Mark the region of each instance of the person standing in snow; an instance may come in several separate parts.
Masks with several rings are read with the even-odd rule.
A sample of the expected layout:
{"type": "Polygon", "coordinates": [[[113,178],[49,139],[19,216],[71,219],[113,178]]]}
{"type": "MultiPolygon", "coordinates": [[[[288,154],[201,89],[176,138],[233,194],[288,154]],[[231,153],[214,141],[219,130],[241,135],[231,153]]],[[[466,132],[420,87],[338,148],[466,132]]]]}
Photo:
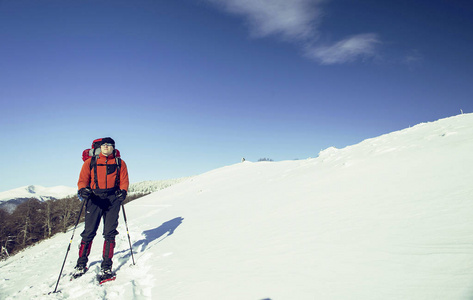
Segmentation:
{"type": "Polygon", "coordinates": [[[102,276],[112,276],[112,258],[114,253],[115,241],[115,237],[118,233],[117,229],[119,213],[122,202],[125,200],[129,185],[128,173],[126,163],[120,158],[116,158],[115,142],[112,138],[108,137],[102,139],[98,158],[93,157],[86,160],[83,165],[80,174],[78,182],[78,193],[82,200],[86,202],[85,227],[81,235],[82,239],[79,249],[79,255],[73,276],[78,277],[85,273],[87,269],[88,256],[91,250],[92,242],[95,236],[100,223],[100,219],[103,218],[103,235],[104,239],[103,254],[103,260],[101,264],[102,276]]]}

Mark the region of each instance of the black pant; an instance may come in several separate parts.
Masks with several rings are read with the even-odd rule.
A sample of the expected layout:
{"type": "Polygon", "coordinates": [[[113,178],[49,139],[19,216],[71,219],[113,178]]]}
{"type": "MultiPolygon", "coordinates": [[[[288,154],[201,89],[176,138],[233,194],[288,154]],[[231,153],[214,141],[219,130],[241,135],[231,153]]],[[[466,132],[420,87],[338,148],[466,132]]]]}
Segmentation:
{"type": "Polygon", "coordinates": [[[93,240],[95,236],[100,223],[100,219],[103,218],[103,235],[105,240],[113,240],[119,232],[116,229],[118,225],[118,221],[121,204],[116,198],[116,189],[95,189],[87,202],[85,220],[85,227],[81,235],[83,241],[88,242],[93,240]]]}
{"type": "Polygon", "coordinates": [[[77,264],[85,266],[87,263],[92,241],[96,235],[100,223],[100,219],[103,218],[103,235],[105,240],[104,244],[102,268],[111,268],[112,264],[112,260],[115,243],[115,236],[119,233],[116,229],[118,225],[118,220],[121,203],[120,201],[116,199],[116,188],[112,189],[99,189],[93,190],[93,194],[90,196],[86,206],[85,222],[85,226],[84,230],[81,234],[82,240],[79,253],[79,258],[77,264]]]}

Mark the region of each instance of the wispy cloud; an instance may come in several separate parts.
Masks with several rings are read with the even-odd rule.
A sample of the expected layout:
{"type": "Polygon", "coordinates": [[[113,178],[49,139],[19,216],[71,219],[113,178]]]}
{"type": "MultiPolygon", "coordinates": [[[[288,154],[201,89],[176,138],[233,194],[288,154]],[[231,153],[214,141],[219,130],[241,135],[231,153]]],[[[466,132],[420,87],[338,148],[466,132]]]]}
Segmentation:
{"type": "Polygon", "coordinates": [[[305,52],[307,56],[318,61],[323,64],[337,64],[351,62],[355,60],[375,56],[376,54],[376,46],[381,42],[376,34],[370,33],[368,34],[361,34],[352,36],[328,46],[308,46],[305,52]]]}
{"type": "Polygon", "coordinates": [[[421,64],[422,63],[424,59],[421,53],[416,49],[412,49],[402,60],[403,63],[407,65],[411,68],[413,68],[421,64]]]}
{"type": "Polygon", "coordinates": [[[320,10],[317,5],[323,0],[205,0],[217,5],[224,10],[230,13],[242,16],[247,20],[252,36],[256,37],[277,36],[287,40],[303,40],[313,38],[316,33],[317,23],[320,18],[320,10]]]}
{"type": "Polygon", "coordinates": [[[226,12],[244,17],[248,24],[250,30],[251,36],[258,38],[266,37],[270,36],[279,38],[285,41],[292,42],[302,45],[306,56],[322,64],[336,64],[345,63],[375,55],[376,47],[380,42],[378,36],[372,33],[355,35],[329,45],[322,45],[318,42],[319,38],[319,25],[322,21],[323,13],[321,6],[326,0],[204,0],[216,5],[226,12]]]}

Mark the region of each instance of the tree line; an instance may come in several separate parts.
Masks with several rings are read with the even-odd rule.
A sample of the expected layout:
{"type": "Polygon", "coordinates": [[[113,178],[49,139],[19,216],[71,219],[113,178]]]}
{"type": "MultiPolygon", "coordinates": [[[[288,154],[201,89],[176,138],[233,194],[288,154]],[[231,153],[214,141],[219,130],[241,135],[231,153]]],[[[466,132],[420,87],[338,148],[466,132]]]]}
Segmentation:
{"type": "MultiPolygon", "coordinates": [[[[63,199],[55,200],[50,200],[42,202],[33,198],[18,205],[14,211],[10,214],[0,208],[0,259],[3,259],[16,253],[29,246],[46,239],[50,238],[57,233],[61,232],[66,233],[68,229],[74,226],[78,216],[82,204],[77,196],[71,196],[63,199]]],[[[124,204],[146,195],[147,193],[138,193],[127,197],[124,204]]],[[[80,217],[80,222],[84,222],[84,211],[80,217]]]]}

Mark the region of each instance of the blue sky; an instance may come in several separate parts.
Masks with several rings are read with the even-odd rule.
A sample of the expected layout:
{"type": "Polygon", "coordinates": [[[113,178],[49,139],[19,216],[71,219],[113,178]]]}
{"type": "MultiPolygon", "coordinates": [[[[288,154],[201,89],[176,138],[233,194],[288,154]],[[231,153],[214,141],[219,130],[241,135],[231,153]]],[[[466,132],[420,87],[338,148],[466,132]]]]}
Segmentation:
{"type": "Polygon", "coordinates": [[[196,175],[222,166],[238,163],[243,157],[251,161],[269,157],[275,161],[316,157],[319,151],[331,146],[340,148],[374,137],[421,123],[473,111],[473,2],[465,0],[396,1],[242,0],[121,1],[0,0],[0,99],[1,103],[0,134],[3,157],[0,175],[0,192],[31,184],[47,186],[64,185],[75,187],[82,162],[81,153],[95,138],[112,136],[129,168],[131,182],[165,179],[196,175]]]}

